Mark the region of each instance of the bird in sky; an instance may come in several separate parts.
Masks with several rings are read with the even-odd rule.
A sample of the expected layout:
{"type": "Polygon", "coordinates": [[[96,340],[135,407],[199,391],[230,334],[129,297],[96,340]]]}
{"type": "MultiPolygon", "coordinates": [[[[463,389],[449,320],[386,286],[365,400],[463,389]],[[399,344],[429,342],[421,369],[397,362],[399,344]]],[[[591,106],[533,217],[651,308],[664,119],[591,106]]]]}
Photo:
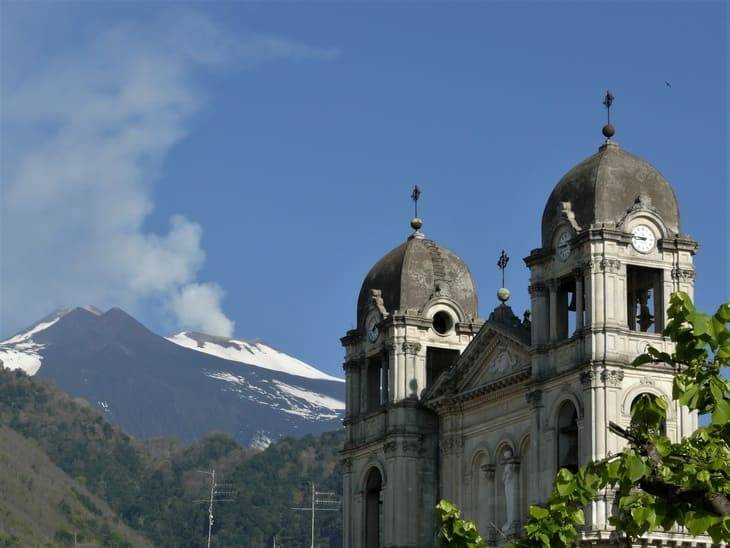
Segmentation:
{"type": "Polygon", "coordinates": [[[672,87],[670,83],[671,82],[665,81],[665,83],[666,87],[670,88],[672,87]]]}

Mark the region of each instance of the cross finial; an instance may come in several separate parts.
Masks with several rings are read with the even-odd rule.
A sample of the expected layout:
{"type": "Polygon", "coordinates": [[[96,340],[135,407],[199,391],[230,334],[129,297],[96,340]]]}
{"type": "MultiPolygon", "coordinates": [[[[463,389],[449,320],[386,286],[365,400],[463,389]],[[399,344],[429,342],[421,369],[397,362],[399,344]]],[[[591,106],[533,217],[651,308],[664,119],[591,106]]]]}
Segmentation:
{"type": "Polygon", "coordinates": [[[497,263],[498,268],[501,270],[502,278],[502,287],[506,286],[505,285],[505,270],[509,261],[509,257],[503,249],[497,263]]]}
{"type": "Polygon", "coordinates": [[[413,200],[414,204],[415,213],[414,217],[418,218],[418,201],[421,195],[421,191],[417,185],[415,185],[411,194],[411,199],[413,200]]]}
{"type": "Polygon", "coordinates": [[[503,249],[497,263],[498,268],[501,270],[502,278],[502,287],[498,290],[497,295],[499,300],[504,304],[509,299],[510,295],[509,290],[505,288],[505,272],[507,265],[509,261],[509,257],[503,249]]]}
{"type": "Polygon", "coordinates": [[[415,230],[417,234],[421,234],[418,231],[421,227],[423,223],[421,219],[418,216],[418,202],[421,195],[421,191],[417,185],[415,185],[411,194],[411,198],[414,203],[414,217],[411,221],[411,227],[415,230]]]}
{"type": "Polygon", "coordinates": [[[614,97],[608,89],[603,102],[603,104],[606,108],[607,112],[607,122],[602,131],[603,135],[609,140],[615,134],[615,130],[611,123],[610,119],[610,115],[611,107],[614,101],[614,97]]]}
{"type": "Polygon", "coordinates": [[[607,110],[607,123],[611,124],[610,123],[610,109],[614,100],[614,97],[608,89],[606,93],[603,103],[607,110]]]}

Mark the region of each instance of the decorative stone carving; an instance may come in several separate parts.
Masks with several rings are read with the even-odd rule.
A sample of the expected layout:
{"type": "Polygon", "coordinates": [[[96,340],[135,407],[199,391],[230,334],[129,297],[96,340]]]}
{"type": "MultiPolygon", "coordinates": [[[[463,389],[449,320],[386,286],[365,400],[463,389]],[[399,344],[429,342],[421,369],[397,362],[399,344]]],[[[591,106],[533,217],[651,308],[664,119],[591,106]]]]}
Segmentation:
{"type": "Polygon", "coordinates": [[[510,353],[508,349],[502,348],[491,366],[492,372],[496,374],[505,373],[514,369],[517,364],[517,360],[515,356],[510,353]]]}
{"type": "Polygon", "coordinates": [[[622,262],[616,259],[602,258],[596,258],[585,262],[579,267],[587,272],[594,271],[616,273],[620,271],[622,262]]]}
{"type": "Polygon", "coordinates": [[[691,269],[674,268],[672,270],[671,269],[671,275],[672,279],[684,282],[694,281],[696,275],[695,271],[691,269]]]}
{"type": "Polygon", "coordinates": [[[600,271],[604,271],[608,272],[615,273],[619,271],[621,267],[621,263],[620,260],[603,258],[598,263],[598,267],[600,271]]]}
{"type": "Polygon", "coordinates": [[[587,388],[592,386],[593,382],[597,376],[595,371],[591,370],[585,370],[580,373],[579,378],[582,385],[587,388]]]}
{"type": "Polygon", "coordinates": [[[542,294],[548,291],[547,285],[543,282],[536,282],[528,286],[528,291],[530,295],[537,294],[542,294]]]}
{"type": "Polygon", "coordinates": [[[640,379],[640,384],[645,385],[652,385],[652,386],[656,384],[654,379],[650,378],[652,377],[645,376],[640,379]]]}
{"type": "Polygon", "coordinates": [[[533,408],[542,406],[542,398],[543,394],[541,389],[534,389],[527,392],[525,396],[527,403],[533,408]]]}
{"type": "Polygon", "coordinates": [[[404,455],[409,456],[417,456],[421,454],[422,448],[421,443],[417,441],[411,440],[407,440],[402,442],[402,448],[404,455]]]}
{"type": "Polygon", "coordinates": [[[402,343],[402,350],[407,354],[415,355],[419,353],[421,349],[421,344],[417,342],[406,342],[408,341],[402,343]]]}
{"type": "Polygon", "coordinates": [[[385,443],[383,447],[385,453],[394,453],[397,449],[397,442],[393,440],[390,440],[385,443]]]}
{"type": "Polygon", "coordinates": [[[624,376],[623,370],[606,370],[601,372],[601,380],[605,383],[612,386],[620,386],[624,376]]]}
{"type": "Polygon", "coordinates": [[[460,435],[448,435],[443,438],[440,443],[440,452],[443,454],[451,454],[459,452],[463,448],[464,442],[464,438],[460,435]]]}
{"type": "Polygon", "coordinates": [[[348,457],[344,457],[341,461],[342,468],[344,473],[351,473],[352,467],[352,458],[348,457]]]}
{"type": "Polygon", "coordinates": [[[371,294],[370,298],[371,302],[378,310],[383,317],[388,315],[387,309],[385,308],[381,290],[377,289],[371,289],[371,294]]]}
{"type": "Polygon", "coordinates": [[[579,232],[581,228],[577,222],[575,218],[575,214],[572,208],[571,202],[560,202],[558,206],[558,217],[568,222],[575,232],[579,232]]]}
{"type": "Polygon", "coordinates": [[[343,363],[343,369],[347,372],[358,371],[360,367],[360,362],[357,360],[349,360],[343,363]]]}

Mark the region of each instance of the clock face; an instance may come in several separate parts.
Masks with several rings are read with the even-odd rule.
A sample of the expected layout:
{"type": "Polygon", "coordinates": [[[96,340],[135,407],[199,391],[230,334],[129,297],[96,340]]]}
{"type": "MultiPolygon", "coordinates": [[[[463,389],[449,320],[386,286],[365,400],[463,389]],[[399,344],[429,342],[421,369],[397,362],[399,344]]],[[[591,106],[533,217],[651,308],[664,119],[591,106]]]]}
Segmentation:
{"type": "Polygon", "coordinates": [[[632,231],[632,238],[631,243],[636,250],[642,253],[647,253],[653,249],[656,242],[656,238],[653,231],[647,225],[637,225],[632,231]]]}
{"type": "Polygon", "coordinates": [[[375,342],[379,336],[378,318],[375,315],[368,320],[366,327],[368,340],[371,342],[375,342]]]}
{"type": "Polygon", "coordinates": [[[560,236],[558,240],[556,249],[558,257],[565,262],[571,253],[571,244],[570,246],[571,235],[569,231],[564,231],[560,236]]]}

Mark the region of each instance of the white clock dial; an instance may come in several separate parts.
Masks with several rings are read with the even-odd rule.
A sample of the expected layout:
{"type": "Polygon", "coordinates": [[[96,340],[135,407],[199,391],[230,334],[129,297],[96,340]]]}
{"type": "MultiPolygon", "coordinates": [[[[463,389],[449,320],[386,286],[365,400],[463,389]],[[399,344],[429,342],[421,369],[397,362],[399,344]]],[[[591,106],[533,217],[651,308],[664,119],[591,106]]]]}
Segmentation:
{"type": "Polygon", "coordinates": [[[367,332],[368,339],[370,342],[374,342],[378,339],[379,335],[378,319],[377,317],[373,317],[368,320],[366,328],[367,332]]]}
{"type": "Polygon", "coordinates": [[[656,242],[656,238],[653,231],[647,225],[637,225],[632,231],[632,238],[631,243],[636,250],[642,253],[646,253],[652,250],[656,242]]]}
{"type": "Polygon", "coordinates": [[[564,261],[570,256],[571,252],[571,247],[570,243],[571,237],[571,233],[566,231],[561,234],[558,240],[556,249],[559,258],[564,261]]]}

